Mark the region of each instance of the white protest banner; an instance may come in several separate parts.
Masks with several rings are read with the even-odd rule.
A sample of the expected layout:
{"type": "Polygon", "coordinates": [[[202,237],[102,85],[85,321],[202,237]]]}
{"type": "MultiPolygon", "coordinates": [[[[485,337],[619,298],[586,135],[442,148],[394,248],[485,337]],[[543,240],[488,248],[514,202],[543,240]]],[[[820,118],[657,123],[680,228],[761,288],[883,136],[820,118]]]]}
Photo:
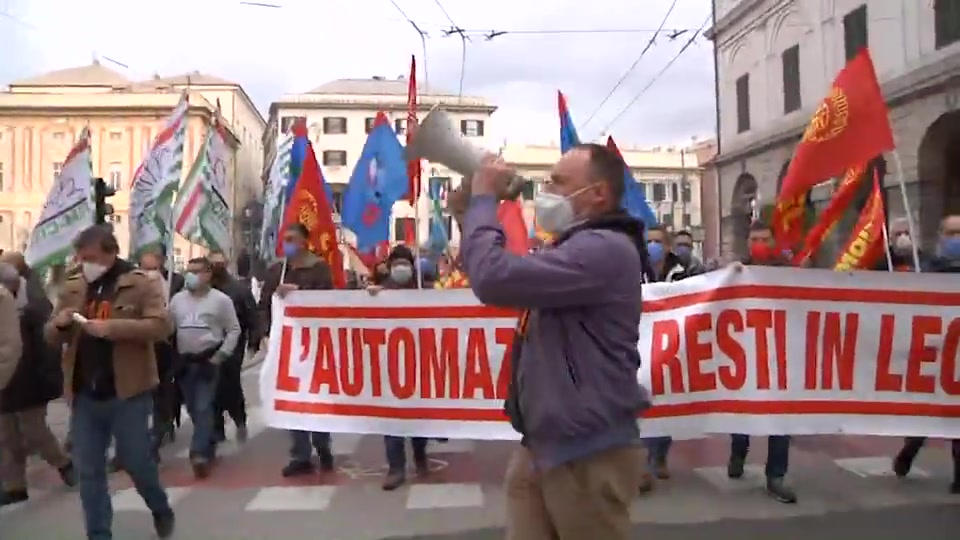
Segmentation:
{"type": "MultiPolygon", "coordinates": [[[[687,436],[704,433],[793,434],[839,433],[960,437],[960,281],[950,275],[865,272],[846,273],[801,269],[748,267],[740,271],[727,269],[676,283],[645,286],[639,348],[642,360],[637,379],[654,393],[654,406],[640,421],[643,434],[687,436]]],[[[374,297],[362,292],[297,292],[275,303],[269,350],[261,379],[261,395],[270,425],[302,430],[488,439],[518,438],[502,415],[502,401],[506,393],[515,316],[511,311],[481,306],[468,290],[432,291],[386,291],[374,297]]]]}

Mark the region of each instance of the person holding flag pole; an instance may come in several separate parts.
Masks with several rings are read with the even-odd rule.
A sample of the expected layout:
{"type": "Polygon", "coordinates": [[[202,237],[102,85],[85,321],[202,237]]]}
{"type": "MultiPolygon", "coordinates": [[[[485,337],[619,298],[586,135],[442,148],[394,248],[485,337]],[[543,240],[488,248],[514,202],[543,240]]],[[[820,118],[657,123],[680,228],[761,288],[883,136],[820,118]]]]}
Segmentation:
{"type": "MultiPolygon", "coordinates": [[[[299,290],[328,290],[345,286],[342,257],[336,238],[336,231],[331,209],[332,199],[328,194],[317,159],[307,135],[305,121],[301,120],[294,127],[294,148],[291,152],[291,180],[284,192],[285,204],[278,252],[283,253],[283,260],[269,269],[264,283],[258,308],[262,324],[262,335],[268,335],[271,325],[274,292],[282,300],[288,293],[299,290]]],[[[318,453],[321,469],[325,472],[333,471],[334,465],[330,433],[293,430],[291,434],[290,462],[280,473],[285,477],[300,476],[313,473],[314,469],[312,458],[313,450],[318,453]]]]}

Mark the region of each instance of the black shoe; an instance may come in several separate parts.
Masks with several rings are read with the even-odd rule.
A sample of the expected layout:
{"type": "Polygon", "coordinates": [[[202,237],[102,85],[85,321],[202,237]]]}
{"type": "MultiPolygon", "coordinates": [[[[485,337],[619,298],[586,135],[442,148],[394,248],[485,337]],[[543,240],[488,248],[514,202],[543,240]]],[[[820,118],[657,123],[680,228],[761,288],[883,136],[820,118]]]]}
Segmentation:
{"type": "Polygon", "coordinates": [[[960,494],[960,479],[955,479],[951,485],[950,488],[950,493],[953,494],[960,494]]]}
{"type": "Polygon", "coordinates": [[[325,446],[316,448],[319,457],[320,469],[324,472],[330,472],[334,470],[334,458],[330,446],[325,446]]]}
{"type": "Polygon", "coordinates": [[[64,484],[69,487],[75,487],[77,484],[76,474],[72,462],[58,469],[59,474],[64,484]]]}
{"type": "Polygon", "coordinates": [[[743,477],[745,469],[745,458],[737,456],[730,456],[727,467],[727,474],[730,479],[738,479],[743,477]]]}
{"type": "Polygon", "coordinates": [[[315,469],[313,464],[310,462],[292,461],[283,468],[281,473],[283,477],[287,478],[306,475],[314,473],[315,469]]]}
{"type": "Polygon", "coordinates": [[[386,476],[382,485],[382,489],[386,491],[393,491],[400,487],[406,483],[405,471],[390,471],[386,476]]]}
{"type": "Polygon", "coordinates": [[[155,529],[156,533],[160,539],[166,539],[172,537],[175,526],[175,516],[172,510],[163,514],[156,514],[153,516],[155,529]]]}
{"type": "Polygon", "coordinates": [[[792,504],[797,502],[797,497],[794,491],[785,485],[783,478],[767,478],[766,491],[769,496],[779,502],[787,504],[792,504]]]}
{"type": "Polygon", "coordinates": [[[0,507],[26,502],[29,498],[28,494],[26,490],[16,490],[12,491],[7,491],[0,493],[0,507]]]}
{"type": "Polygon", "coordinates": [[[190,459],[195,478],[202,479],[209,477],[211,470],[211,461],[203,456],[196,456],[190,459]]]}
{"type": "Polygon", "coordinates": [[[892,469],[896,476],[900,478],[906,477],[909,473],[912,467],[913,460],[905,455],[901,452],[893,459],[892,469]]]}

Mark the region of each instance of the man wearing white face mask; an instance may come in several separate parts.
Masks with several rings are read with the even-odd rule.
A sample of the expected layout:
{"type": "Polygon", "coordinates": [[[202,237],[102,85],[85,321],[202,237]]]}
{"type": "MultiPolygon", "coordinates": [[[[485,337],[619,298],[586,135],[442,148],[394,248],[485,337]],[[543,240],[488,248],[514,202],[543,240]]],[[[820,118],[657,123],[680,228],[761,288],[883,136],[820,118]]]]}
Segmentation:
{"type": "Polygon", "coordinates": [[[91,540],[112,539],[112,509],[106,470],[106,455],[111,439],[115,439],[118,456],[153,516],[155,529],[160,538],[171,537],[174,527],[174,516],[166,493],[160,482],[157,463],[153,458],[153,443],[149,428],[149,418],[152,413],[152,392],[159,382],[154,344],[171,333],[164,292],[159,281],[118,257],[119,247],[111,229],[97,224],[81,232],[73,242],[82,271],[69,277],[58,295],[54,315],[44,327],[44,335],[49,344],[62,352],[65,399],[72,404],[71,426],[73,459],[78,478],[87,536],[91,540]]]}
{"type": "Polygon", "coordinates": [[[624,191],[623,160],[602,145],[581,144],[568,151],[552,168],[550,181],[535,201],[536,223],[553,237],[551,244],[531,254],[519,256],[506,250],[504,233],[497,220],[497,203],[516,173],[501,161],[491,158],[474,174],[470,202],[455,191],[449,198],[451,206],[469,207],[466,212],[461,252],[472,290],[482,303],[523,309],[512,348],[512,378],[504,409],[522,439],[506,470],[507,540],[594,540],[625,540],[631,537],[630,508],[645,468],[636,418],[650,404],[647,392],[637,383],[639,325],[641,313],[641,269],[649,268],[643,224],[620,210],[624,191]]]}
{"type": "MultiPolygon", "coordinates": [[[[891,256],[893,267],[889,269],[887,261],[884,257],[875,269],[881,271],[915,271],[913,255],[914,243],[910,235],[909,224],[907,218],[898,218],[891,221],[888,232],[891,256]]],[[[926,271],[931,263],[931,258],[921,250],[919,253],[920,271],[926,271]]]]}
{"type": "MultiPolygon", "coordinates": [[[[373,295],[384,289],[417,289],[416,273],[414,267],[415,254],[406,246],[399,245],[392,249],[384,262],[387,268],[386,274],[378,274],[374,276],[374,284],[367,287],[367,292],[373,295]]],[[[385,451],[388,464],[388,470],[381,487],[388,492],[394,490],[406,483],[406,463],[405,438],[397,436],[384,436],[385,451]]],[[[428,442],[426,438],[414,437],[411,442],[417,476],[425,476],[428,472],[428,462],[426,450],[428,442]]]]}

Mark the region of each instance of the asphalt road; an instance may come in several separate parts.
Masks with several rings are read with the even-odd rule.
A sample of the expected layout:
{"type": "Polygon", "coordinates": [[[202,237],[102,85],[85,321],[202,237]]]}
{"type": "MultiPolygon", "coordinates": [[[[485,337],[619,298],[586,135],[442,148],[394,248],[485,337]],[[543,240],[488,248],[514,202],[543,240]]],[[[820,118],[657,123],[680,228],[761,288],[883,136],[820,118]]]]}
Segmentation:
{"type": "MultiPolygon", "coordinates": [[[[911,538],[922,540],[955,540],[960,538],[960,504],[946,504],[933,506],[912,506],[864,511],[848,512],[774,520],[723,520],[699,524],[637,524],[633,538],[645,540],[748,540],[766,538],[781,540],[857,540],[861,539],[880,540],[901,540],[911,538]]],[[[504,529],[494,528],[444,535],[398,536],[384,540],[503,540],[504,529]]]]}

